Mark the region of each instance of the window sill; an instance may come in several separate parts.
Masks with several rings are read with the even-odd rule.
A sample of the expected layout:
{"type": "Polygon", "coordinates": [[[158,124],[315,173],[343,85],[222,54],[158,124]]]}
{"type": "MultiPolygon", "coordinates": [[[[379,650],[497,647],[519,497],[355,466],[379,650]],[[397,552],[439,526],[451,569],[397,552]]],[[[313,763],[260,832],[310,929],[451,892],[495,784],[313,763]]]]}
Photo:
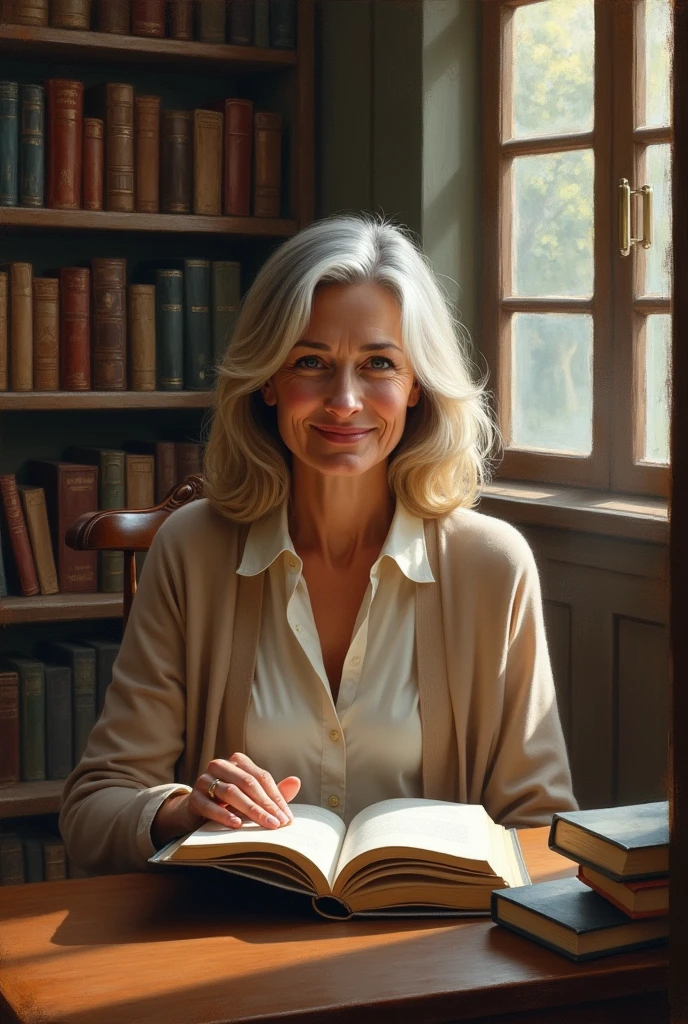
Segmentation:
{"type": "Polygon", "coordinates": [[[657,544],[668,544],[669,536],[667,502],[663,499],[590,490],[580,488],[540,485],[516,481],[500,481],[491,483],[484,488],[478,510],[504,519],[518,525],[542,526],[644,541],[657,544]]]}

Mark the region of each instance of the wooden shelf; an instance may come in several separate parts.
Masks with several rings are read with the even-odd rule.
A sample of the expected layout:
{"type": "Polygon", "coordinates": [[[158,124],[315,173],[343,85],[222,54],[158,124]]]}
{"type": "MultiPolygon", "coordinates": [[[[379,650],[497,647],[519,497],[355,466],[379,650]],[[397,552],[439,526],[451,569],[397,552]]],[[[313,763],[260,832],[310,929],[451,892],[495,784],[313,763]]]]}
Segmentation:
{"type": "Polygon", "coordinates": [[[0,30],[0,54],[26,59],[27,55],[58,60],[71,64],[128,64],[180,73],[186,70],[205,75],[232,74],[252,74],[270,70],[288,69],[297,66],[297,51],[260,48],[111,34],[106,33],[13,25],[1,25],[0,30]]]}
{"type": "Polygon", "coordinates": [[[0,598],[0,625],[60,621],[72,621],[109,618],[121,618],[123,601],[122,594],[86,593],[84,594],[59,594],[47,596],[24,597],[12,596],[0,598]]]}
{"type": "Polygon", "coordinates": [[[24,782],[9,786],[0,787],[0,819],[23,816],[55,813],[59,811],[64,783],[63,779],[54,781],[24,782]]]}
{"type": "Polygon", "coordinates": [[[123,391],[84,391],[82,392],[0,392],[0,411],[54,410],[141,409],[205,409],[212,406],[214,391],[189,391],[169,392],[161,391],[145,392],[123,391]]]}
{"type": "Polygon", "coordinates": [[[166,214],[126,213],[106,211],[64,210],[45,208],[0,207],[0,232],[33,231],[81,231],[145,233],[179,233],[206,236],[220,234],[224,236],[243,237],[277,238],[288,237],[296,233],[298,224],[294,220],[251,217],[215,217],[190,214],[166,214]]]}

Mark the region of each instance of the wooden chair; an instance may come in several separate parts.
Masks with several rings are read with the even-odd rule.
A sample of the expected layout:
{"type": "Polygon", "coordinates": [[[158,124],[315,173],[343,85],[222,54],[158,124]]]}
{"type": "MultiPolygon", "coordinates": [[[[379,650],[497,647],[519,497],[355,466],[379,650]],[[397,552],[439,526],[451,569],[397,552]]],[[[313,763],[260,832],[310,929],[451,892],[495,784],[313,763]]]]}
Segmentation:
{"type": "Polygon", "coordinates": [[[124,554],[123,603],[123,619],[126,626],[136,589],[136,572],[135,553],[148,550],[158,529],[172,512],[192,501],[202,497],[203,484],[201,476],[191,475],[173,489],[159,505],[143,510],[110,510],[85,513],[68,529],[65,540],[70,547],[77,550],[97,551],[122,550],[124,554]]]}

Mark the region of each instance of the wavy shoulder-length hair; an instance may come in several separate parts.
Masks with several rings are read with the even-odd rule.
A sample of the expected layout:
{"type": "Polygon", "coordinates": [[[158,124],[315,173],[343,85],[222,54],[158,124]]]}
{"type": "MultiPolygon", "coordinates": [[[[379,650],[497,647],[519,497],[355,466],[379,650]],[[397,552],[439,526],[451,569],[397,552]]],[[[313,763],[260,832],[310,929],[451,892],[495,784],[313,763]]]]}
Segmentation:
{"type": "Polygon", "coordinates": [[[392,494],[414,514],[430,519],[475,503],[484,479],[494,436],[483,383],[472,381],[463,328],[453,319],[448,302],[427,260],[400,227],[371,215],[329,217],[311,225],[281,245],[265,262],[242,302],[232,338],[218,372],[215,408],[204,460],[204,492],[214,509],[232,520],[247,523],[266,516],[288,496],[290,484],[290,455],[279,435],[274,410],[265,405],[259,389],[281,367],[307,327],[316,290],[326,284],[373,282],[388,290],[400,305],[403,343],[422,391],[420,403],[409,411],[403,437],[389,459],[388,479],[392,494]]]}

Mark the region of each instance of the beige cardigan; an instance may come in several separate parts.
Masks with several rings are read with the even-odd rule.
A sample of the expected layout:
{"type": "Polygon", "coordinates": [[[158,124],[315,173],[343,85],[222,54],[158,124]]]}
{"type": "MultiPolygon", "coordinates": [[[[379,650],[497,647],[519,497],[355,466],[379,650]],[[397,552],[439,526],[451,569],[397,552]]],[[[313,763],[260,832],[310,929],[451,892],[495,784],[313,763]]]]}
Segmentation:
{"type": "MultiPolygon", "coordinates": [[[[91,735],[85,754],[66,782],[60,825],[70,858],[88,870],[100,872],[142,870],[154,850],[149,830],[158,807],[171,793],[192,786],[211,759],[242,750],[258,639],[264,573],[249,577],[236,575],[247,530],[221,517],[202,499],[175,511],[159,531],[148,555],[102,714],[91,735]]],[[[484,805],[493,819],[507,825],[548,825],[553,812],[575,807],[546,644],[538,576],[531,550],[520,534],[508,524],[466,509],[425,525],[428,554],[436,583],[417,584],[416,632],[423,753],[424,796],[484,805]]]]}

